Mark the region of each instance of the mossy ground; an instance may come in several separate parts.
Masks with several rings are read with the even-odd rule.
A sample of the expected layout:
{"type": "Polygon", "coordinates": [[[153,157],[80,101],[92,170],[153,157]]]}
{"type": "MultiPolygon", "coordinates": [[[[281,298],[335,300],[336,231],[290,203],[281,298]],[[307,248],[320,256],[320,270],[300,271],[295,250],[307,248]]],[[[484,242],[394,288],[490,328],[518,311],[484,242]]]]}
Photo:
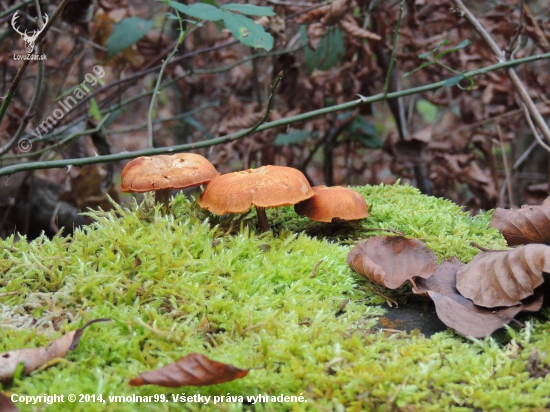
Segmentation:
{"type": "MultiPolygon", "coordinates": [[[[70,403],[28,406],[18,404],[22,411],[82,411],[247,410],[266,411],[305,410],[354,411],[423,410],[542,410],[550,405],[550,376],[530,378],[526,360],[537,347],[543,364],[550,364],[550,312],[528,323],[528,333],[505,332],[507,339],[516,338],[522,349],[497,365],[496,357],[504,342],[489,338],[482,340],[467,339],[449,330],[425,338],[421,333],[387,333],[376,326],[384,299],[372,292],[369,282],[350,270],[345,261],[353,239],[388,233],[355,231],[345,237],[343,229],[334,230],[295,215],[290,207],[269,211],[274,233],[257,234],[245,218],[228,229],[226,219],[206,217],[193,200],[179,194],[172,202],[172,214],[165,216],[157,211],[148,211],[145,204],[106,213],[94,213],[96,223],[75,232],[73,237],[2,242],[0,266],[0,352],[17,348],[41,346],[94,318],[109,317],[114,322],[94,324],[87,329],[78,348],[63,361],[3,386],[2,392],[23,395],[101,393],[106,400],[109,395],[200,394],[209,396],[236,395],[303,395],[308,403],[267,403],[259,404],[223,403],[203,405],[196,403],[70,403]],[[128,380],[146,370],[156,369],[192,352],[200,352],[211,358],[243,368],[256,367],[246,378],[218,385],[172,389],[153,386],[129,387],[128,380]],[[486,375],[490,359],[498,369],[476,386],[469,382],[479,374],[486,375]],[[315,277],[310,278],[311,269],[322,259],[315,277]],[[473,394],[465,398],[464,387],[473,386],[473,394]],[[323,240],[323,231],[332,231],[335,235],[323,240]],[[464,401],[461,407],[451,396],[464,401]],[[350,302],[340,311],[345,300],[350,302]]],[[[395,229],[422,240],[442,259],[455,255],[467,262],[477,253],[470,241],[495,249],[506,244],[494,229],[487,229],[488,214],[473,218],[449,201],[420,195],[414,187],[396,186],[355,187],[369,201],[371,215],[362,226],[395,229]]]]}

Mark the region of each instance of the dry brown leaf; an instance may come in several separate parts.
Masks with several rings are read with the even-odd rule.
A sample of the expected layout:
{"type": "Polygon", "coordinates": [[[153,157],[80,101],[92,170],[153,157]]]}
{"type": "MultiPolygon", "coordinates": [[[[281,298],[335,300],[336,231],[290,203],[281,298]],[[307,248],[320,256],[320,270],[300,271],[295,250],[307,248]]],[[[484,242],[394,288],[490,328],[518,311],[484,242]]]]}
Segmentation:
{"type": "Polygon", "coordinates": [[[463,296],[471,300],[477,305],[489,308],[504,306],[508,307],[520,304],[521,300],[533,295],[534,289],[543,283],[543,272],[550,273],[550,246],[539,244],[531,244],[515,249],[504,251],[482,252],[475,256],[471,262],[458,270],[456,287],[463,296]]]}
{"type": "Polygon", "coordinates": [[[375,236],[364,242],[358,243],[348,255],[347,262],[356,272],[380,285],[393,289],[397,288],[410,278],[417,277],[426,278],[434,274],[437,268],[437,259],[435,253],[428,248],[425,244],[416,239],[410,239],[400,236],[375,236]]]}
{"type": "Polygon", "coordinates": [[[538,311],[542,304],[543,292],[539,291],[536,295],[521,305],[497,310],[489,309],[477,306],[470,300],[460,295],[455,287],[457,271],[466,265],[454,257],[441,264],[434,275],[427,279],[416,279],[416,285],[412,292],[430,297],[435,303],[437,315],[444,324],[462,334],[479,338],[487,336],[511,322],[514,316],[521,311],[538,311]]]}
{"type": "Polygon", "coordinates": [[[382,37],[377,34],[365,29],[361,28],[357,23],[353,17],[348,14],[345,19],[340,20],[339,25],[346,33],[353,37],[358,38],[365,39],[369,39],[377,41],[381,41],[382,37]]]}
{"type": "Polygon", "coordinates": [[[148,384],[153,384],[168,387],[193,386],[202,386],[218,384],[244,377],[248,374],[249,369],[242,370],[230,365],[211,360],[202,354],[197,353],[193,353],[179,359],[174,363],[167,365],[157,370],[144,372],[129,382],[130,386],[140,386],[148,384]]]}
{"type": "Polygon", "coordinates": [[[19,410],[9,397],[0,392],[0,412],[19,412],[19,410]]]}
{"type": "Polygon", "coordinates": [[[493,214],[489,227],[493,227],[500,231],[510,246],[534,243],[550,243],[550,196],[539,206],[534,206],[524,205],[519,209],[509,209],[497,208],[493,214]]]}
{"type": "Polygon", "coordinates": [[[0,354],[0,382],[11,381],[17,368],[20,363],[24,363],[25,367],[24,372],[28,374],[47,363],[57,358],[63,358],[71,351],[76,349],[79,343],[85,329],[90,325],[97,322],[101,322],[110,321],[110,319],[103,318],[93,320],[87,323],[82,327],[76,330],[70,332],[52,342],[49,346],[37,348],[28,348],[13,350],[0,354]]]}
{"type": "Polygon", "coordinates": [[[428,291],[429,296],[435,303],[437,314],[441,321],[458,332],[464,335],[480,338],[487,336],[511,322],[514,316],[521,311],[538,311],[542,304],[542,295],[537,295],[531,299],[528,305],[522,305],[496,310],[492,310],[475,305],[469,300],[460,295],[447,296],[432,291],[428,291]],[[538,308],[535,310],[531,310],[531,308],[538,308]]]}

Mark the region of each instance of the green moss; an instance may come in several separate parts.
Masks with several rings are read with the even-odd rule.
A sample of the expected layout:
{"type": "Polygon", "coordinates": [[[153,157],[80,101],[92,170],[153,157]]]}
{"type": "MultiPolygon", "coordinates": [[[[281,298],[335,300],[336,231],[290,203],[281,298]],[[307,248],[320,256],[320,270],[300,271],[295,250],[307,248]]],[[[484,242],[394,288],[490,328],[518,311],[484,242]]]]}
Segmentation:
{"type": "MultiPolygon", "coordinates": [[[[461,400],[464,389],[479,372],[484,375],[489,359],[494,359],[502,345],[491,338],[470,341],[449,330],[426,339],[421,333],[385,334],[376,324],[383,311],[377,304],[383,300],[372,293],[368,282],[350,270],[345,262],[350,245],[341,242],[344,239],[386,234],[381,232],[354,232],[353,236],[332,236],[330,241],[312,238],[301,232],[322,231],[324,226],[296,216],[290,207],[269,211],[276,235],[255,233],[250,227],[253,215],[236,223],[237,235],[223,235],[228,230],[223,220],[211,217],[209,221],[192,200],[179,195],[172,201],[172,216],[147,211],[145,206],[93,214],[96,223],[76,231],[73,238],[40,239],[14,243],[12,238],[2,242],[0,269],[0,351],[46,344],[92,318],[111,317],[113,323],[95,324],[87,329],[79,346],[65,361],[3,386],[3,391],[23,395],[101,393],[105,399],[110,395],[199,394],[206,396],[271,394],[304,395],[308,403],[243,405],[239,403],[193,404],[68,403],[46,406],[43,410],[390,410],[394,407],[408,410],[529,410],[549,404],[550,375],[536,379],[528,377],[527,358],[538,347],[542,363],[550,363],[550,322],[535,320],[527,334],[516,337],[523,349],[508,358],[488,380],[483,379],[461,408],[451,396],[461,400]],[[251,371],[245,379],[202,388],[128,387],[128,380],[143,371],[158,368],[194,351],[242,368],[265,366],[251,371]],[[210,325],[211,334],[199,327],[205,315],[210,325]],[[314,278],[309,278],[314,265],[322,259],[314,278]],[[344,301],[351,299],[341,314],[339,310],[344,301]],[[214,218],[224,224],[210,226],[214,218]],[[19,295],[1,295],[20,291],[19,295]]],[[[416,189],[407,186],[376,186],[355,188],[368,199],[371,217],[361,224],[365,227],[392,228],[420,238],[443,259],[455,255],[467,262],[477,251],[468,244],[472,241],[488,247],[502,247],[505,243],[496,231],[486,229],[490,215],[471,218],[452,202],[420,195],[416,189]]],[[[23,411],[37,410],[37,406],[20,406],[23,411]]]]}

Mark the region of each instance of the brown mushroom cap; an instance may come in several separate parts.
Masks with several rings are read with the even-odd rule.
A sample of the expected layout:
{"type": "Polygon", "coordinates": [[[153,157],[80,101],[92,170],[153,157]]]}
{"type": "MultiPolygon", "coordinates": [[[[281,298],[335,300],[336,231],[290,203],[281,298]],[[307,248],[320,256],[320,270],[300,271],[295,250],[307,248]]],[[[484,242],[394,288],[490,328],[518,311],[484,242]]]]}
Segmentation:
{"type": "Polygon", "coordinates": [[[196,186],[207,183],[220,174],[209,161],[201,155],[190,153],[180,153],[172,155],[161,155],[150,157],[139,157],[130,161],[124,168],[121,175],[122,177],[121,190],[125,192],[136,192],[141,193],[155,190],[170,189],[181,189],[196,186]]]}
{"type": "Polygon", "coordinates": [[[368,205],[363,197],[357,192],[351,189],[339,186],[330,187],[324,186],[315,186],[313,189],[315,196],[305,201],[295,205],[295,210],[299,215],[306,216],[312,220],[324,222],[331,222],[335,217],[344,220],[356,220],[365,218],[369,216],[367,211],[368,205]]]}
{"type": "Polygon", "coordinates": [[[268,208],[292,205],[314,196],[312,189],[304,175],[298,170],[290,167],[274,166],[269,165],[253,169],[225,174],[215,178],[209,183],[201,197],[198,205],[218,215],[229,213],[243,213],[249,210],[253,205],[259,208],[268,208]]]}

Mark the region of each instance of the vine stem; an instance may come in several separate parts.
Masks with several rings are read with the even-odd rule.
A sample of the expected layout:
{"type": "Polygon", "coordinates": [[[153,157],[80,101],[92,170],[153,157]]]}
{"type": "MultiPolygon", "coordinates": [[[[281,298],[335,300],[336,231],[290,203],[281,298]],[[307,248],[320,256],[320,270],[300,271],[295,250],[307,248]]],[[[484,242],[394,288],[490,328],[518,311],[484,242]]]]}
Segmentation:
{"type": "Polygon", "coordinates": [[[147,121],[148,131],[147,135],[148,141],[148,147],[153,148],[153,111],[155,106],[157,94],[159,93],[159,89],[162,81],[163,75],[168,64],[178,50],[179,46],[182,44],[190,30],[192,30],[200,22],[197,22],[190,27],[185,30],[183,30],[182,20],[177,9],[175,11],[179,18],[180,31],[180,35],[178,39],[177,43],[174,48],[170,54],[163,63],[158,76],[152,96],[151,101],[148,112],[148,117],[147,121]]]}
{"type": "Polygon", "coordinates": [[[402,18],[404,7],[405,0],[401,0],[398,17],[395,29],[393,35],[392,46],[392,50],[388,70],[383,90],[384,94],[388,94],[387,93],[389,89],[391,76],[394,66],[396,58],[396,53],[398,33],[402,18]]]}
{"type": "MultiPolygon", "coordinates": [[[[193,143],[159,148],[144,149],[136,151],[77,159],[68,159],[51,161],[33,162],[13,165],[0,168],[0,177],[23,171],[53,168],[61,168],[69,166],[80,166],[129,159],[141,156],[147,156],[192,150],[209,147],[238,140],[256,131],[261,131],[303,121],[315,117],[343,110],[353,109],[364,104],[436,90],[445,86],[446,79],[439,82],[386,94],[382,93],[368,97],[360,96],[360,98],[349,102],[307,112],[296,116],[289,117],[263,124],[268,114],[264,115],[259,123],[252,128],[216,138],[193,143]]],[[[510,61],[506,61],[468,72],[462,76],[466,79],[500,69],[516,66],[521,64],[550,58],[550,53],[536,55],[510,61]]],[[[272,95],[267,105],[271,106],[272,95]]],[[[280,79],[278,78],[275,83],[274,88],[280,79]]]]}

